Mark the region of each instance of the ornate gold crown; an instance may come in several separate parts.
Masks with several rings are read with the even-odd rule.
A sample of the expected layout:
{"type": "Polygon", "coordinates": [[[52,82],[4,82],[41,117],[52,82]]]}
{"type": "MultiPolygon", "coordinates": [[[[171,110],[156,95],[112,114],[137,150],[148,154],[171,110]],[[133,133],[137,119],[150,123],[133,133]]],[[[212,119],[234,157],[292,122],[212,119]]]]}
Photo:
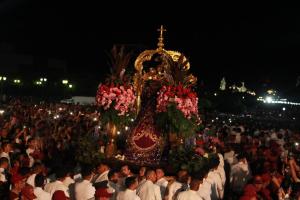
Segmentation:
{"type": "MultiPolygon", "coordinates": [[[[174,63],[181,63],[181,65],[178,65],[179,71],[185,72],[190,69],[190,64],[185,56],[181,53],[177,51],[167,50],[164,49],[164,42],[163,44],[164,39],[163,34],[166,30],[164,28],[162,24],[159,30],[160,33],[157,45],[157,49],[151,50],[146,50],[139,54],[135,61],[135,68],[137,71],[134,77],[134,82],[135,90],[137,93],[137,112],[139,112],[141,104],[141,96],[144,84],[145,81],[150,80],[161,80],[170,78],[171,81],[172,77],[172,66],[174,63]],[[156,68],[144,69],[144,65],[146,61],[151,61],[155,54],[160,56],[162,62],[157,66],[153,66],[156,68]]],[[[196,83],[197,78],[190,74],[185,77],[185,82],[191,85],[196,83]]]]}

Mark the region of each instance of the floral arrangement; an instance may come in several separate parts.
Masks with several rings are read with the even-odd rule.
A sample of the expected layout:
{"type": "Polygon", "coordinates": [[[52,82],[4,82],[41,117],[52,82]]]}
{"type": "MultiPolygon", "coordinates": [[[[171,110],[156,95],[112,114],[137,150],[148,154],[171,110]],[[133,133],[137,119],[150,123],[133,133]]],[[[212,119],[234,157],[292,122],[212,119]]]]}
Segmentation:
{"type": "Polygon", "coordinates": [[[176,86],[163,86],[158,93],[156,111],[158,114],[158,126],[166,132],[171,132],[176,133],[180,136],[187,137],[192,136],[195,132],[200,122],[198,111],[198,99],[197,95],[191,88],[187,88],[180,84],[176,86]]]}
{"type": "Polygon", "coordinates": [[[103,110],[101,118],[102,124],[106,124],[110,122],[114,123],[118,127],[128,124],[134,112],[135,99],[136,99],[133,88],[132,86],[128,85],[100,84],[96,96],[96,102],[99,107],[103,110]]]}

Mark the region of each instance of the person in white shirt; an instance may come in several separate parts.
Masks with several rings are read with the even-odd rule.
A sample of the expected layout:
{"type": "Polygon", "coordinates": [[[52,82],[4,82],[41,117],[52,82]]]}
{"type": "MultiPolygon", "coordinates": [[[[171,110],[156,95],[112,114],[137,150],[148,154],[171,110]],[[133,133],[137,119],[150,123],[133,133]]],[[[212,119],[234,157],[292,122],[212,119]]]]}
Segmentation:
{"type": "Polygon", "coordinates": [[[198,193],[199,187],[202,182],[203,178],[203,176],[201,175],[202,177],[197,177],[192,178],[191,182],[190,183],[190,189],[186,191],[180,192],[177,198],[177,200],[203,200],[198,193]]]}
{"type": "Polygon", "coordinates": [[[154,184],[156,181],[156,175],[155,171],[150,169],[146,171],[146,179],[142,181],[139,185],[137,189],[137,194],[140,198],[142,200],[162,200],[161,195],[159,186],[158,186],[154,184]]]}
{"type": "Polygon", "coordinates": [[[34,193],[37,198],[37,200],[51,200],[51,196],[50,193],[44,191],[43,188],[45,184],[46,179],[45,178],[42,174],[37,174],[35,177],[35,182],[34,182],[36,187],[34,189],[34,193]]]}
{"type": "Polygon", "coordinates": [[[50,193],[51,197],[52,197],[55,191],[60,190],[64,192],[66,197],[69,197],[69,191],[68,187],[66,187],[63,183],[67,175],[67,172],[65,168],[61,167],[59,168],[58,168],[56,172],[55,172],[57,180],[53,182],[49,183],[45,185],[44,190],[49,193],[50,193]]]}
{"type": "Polygon", "coordinates": [[[167,187],[164,197],[165,199],[170,200],[176,199],[176,197],[179,193],[180,192],[185,191],[187,188],[189,180],[189,175],[187,170],[180,170],[177,175],[177,180],[170,180],[167,187]]]}
{"type": "Polygon", "coordinates": [[[206,180],[211,184],[211,199],[221,199],[223,198],[224,190],[221,177],[217,170],[220,162],[217,154],[213,154],[209,159],[209,166],[211,169],[211,170],[208,174],[208,176],[206,180]]]}
{"type": "Polygon", "coordinates": [[[70,177],[72,176],[71,175],[69,172],[63,182],[63,184],[67,187],[69,187],[69,185],[75,183],[74,179],[70,177]]]}
{"type": "Polygon", "coordinates": [[[136,195],[136,190],[138,186],[138,181],[136,177],[132,176],[126,178],[125,181],[126,190],[119,193],[118,194],[116,199],[119,200],[141,200],[139,196],[136,195]]]}
{"type": "Polygon", "coordinates": [[[201,198],[205,200],[211,200],[211,185],[207,180],[208,175],[209,171],[209,167],[206,165],[205,165],[200,169],[202,170],[200,170],[203,175],[203,180],[201,185],[199,186],[198,193],[201,198]]]}
{"type": "Polygon", "coordinates": [[[109,169],[108,165],[106,163],[102,163],[98,165],[97,168],[97,173],[94,177],[92,181],[94,183],[98,183],[104,181],[108,181],[108,177],[109,169]]]}
{"type": "Polygon", "coordinates": [[[27,179],[26,183],[34,187],[36,187],[35,184],[35,178],[37,174],[42,173],[43,169],[44,169],[42,164],[40,163],[35,163],[33,167],[33,169],[32,173],[27,179]]]}
{"type": "Polygon", "coordinates": [[[11,162],[9,154],[11,152],[12,148],[10,143],[3,143],[2,146],[2,151],[0,155],[0,158],[4,157],[8,159],[9,167],[10,169],[11,165],[11,162]]]}
{"type": "Polygon", "coordinates": [[[87,166],[83,168],[81,172],[83,179],[83,181],[75,185],[75,192],[76,200],[86,200],[93,199],[95,196],[96,189],[93,186],[91,182],[91,180],[93,175],[92,168],[89,166],[87,166]]]}
{"type": "Polygon", "coordinates": [[[7,183],[7,181],[8,181],[6,177],[5,170],[7,170],[9,166],[9,163],[7,158],[6,157],[2,157],[1,159],[0,157],[0,184],[7,183]]]}
{"type": "Polygon", "coordinates": [[[108,192],[113,194],[111,198],[109,199],[111,200],[115,200],[117,196],[118,192],[120,192],[121,188],[120,184],[119,183],[119,175],[118,171],[114,170],[110,170],[108,174],[108,180],[109,178],[108,185],[108,192]]]}
{"type": "Polygon", "coordinates": [[[156,171],[157,180],[155,184],[159,186],[160,188],[160,190],[162,198],[164,197],[166,189],[168,185],[168,181],[165,179],[164,174],[165,176],[163,169],[159,168],[157,168],[156,171]]]}
{"type": "Polygon", "coordinates": [[[238,163],[232,166],[230,174],[230,187],[232,190],[234,192],[238,194],[242,194],[244,186],[246,185],[248,181],[251,177],[251,175],[247,161],[245,155],[241,153],[241,154],[238,155],[238,163]]]}

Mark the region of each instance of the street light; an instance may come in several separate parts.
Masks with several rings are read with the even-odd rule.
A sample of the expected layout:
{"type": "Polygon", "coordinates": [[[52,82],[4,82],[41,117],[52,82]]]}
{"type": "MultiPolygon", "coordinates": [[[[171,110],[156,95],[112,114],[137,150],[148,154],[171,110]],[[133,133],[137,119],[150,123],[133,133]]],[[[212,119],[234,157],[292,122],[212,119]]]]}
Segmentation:
{"type": "Polygon", "coordinates": [[[68,85],[69,88],[73,88],[73,85],[71,84],[68,85]]]}
{"type": "Polygon", "coordinates": [[[41,83],[42,82],[46,82],[47,80],[47,78],[40,78],[41,83]]]}
{"type": "Polygon", "coordinates": [[[14,83],[16,84],[20,84],[22,82],[18,79],[14,79],[14,83]]]}
{"type": "Polygon", "coordinates": [[[0,76],[0,81],[6,81],[7,77],[3,76],[0,76]]]}

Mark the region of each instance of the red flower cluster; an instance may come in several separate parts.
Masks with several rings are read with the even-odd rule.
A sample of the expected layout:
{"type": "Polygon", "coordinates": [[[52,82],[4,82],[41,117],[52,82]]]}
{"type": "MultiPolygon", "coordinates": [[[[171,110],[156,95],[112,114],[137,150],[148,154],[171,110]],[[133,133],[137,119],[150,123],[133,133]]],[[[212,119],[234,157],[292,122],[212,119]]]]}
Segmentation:
{"type": "Polygon", "coordinates": [[[132,109],[136,99],[133,88],[132,86],[125,86],[121,85],[121,86],[110,85],[106,85],[100,84],[97,91],[96,100],[97,105],[103,107],[105,111],[106,110],[110,108],[113,103],[113,105],[115,110],[119,111],[118,115],[123,115],[132,109]]]}
{"type": "Polygon", "coordinates": [[[163,86],[159,92],[158,91],[157,105],[156,110],[157,108],[157,112],[166,112],[167,108],[170,103],[174,103],[176,104],[176,108],[182,112],[186,118],[190,119],[193,115],[197,116],[198,118],[198,101],[197,94],[190,89],[191,88],[186,88],[181,85],[177,85],[179,86],[163,86]]]}

